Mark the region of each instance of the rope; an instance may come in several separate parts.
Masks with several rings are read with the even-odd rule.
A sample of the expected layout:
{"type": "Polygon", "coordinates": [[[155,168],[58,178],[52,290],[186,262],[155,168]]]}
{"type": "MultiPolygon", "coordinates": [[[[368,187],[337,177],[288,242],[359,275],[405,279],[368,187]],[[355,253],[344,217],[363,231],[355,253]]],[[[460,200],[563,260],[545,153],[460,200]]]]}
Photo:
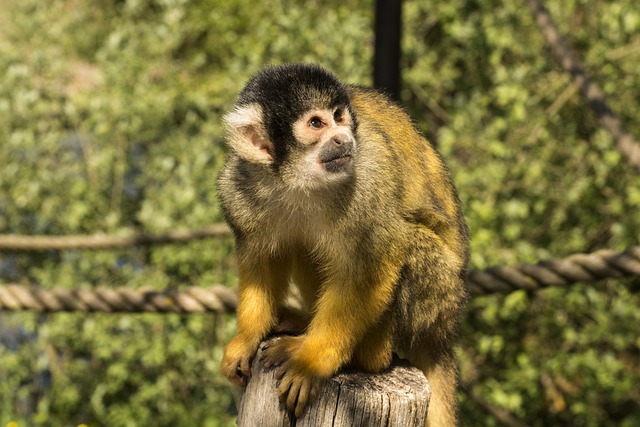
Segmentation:
{"type": "Polygon", "coordinates": [[[525,0],[529,7],[545,39],[565,70],[572,75],[574,82],[581,90],[583,95],[605,129],[610,133],[618,148],[626,157],[629,164],[640,170],[640,145],[626,129],[622,123],[607,104],[603,93],[597,84],[592,81],[578,58],[565,42],[547,10],[541,0],[525,0]]]}
{"type": "Polygon", "coordinates": [[[591,282],[607,278],[620,278],[630,276],[640,276],[640,246],[633,246],[620,253],[610,250],[601,250],[588,254],[575,254],[562,259],[553,259],[542,261],[534,265],[528,264],[523,264],[512,266],[497,266],[482,270],[474,270],[470,272],[468,281],[470,288],[471,294],[475,296],[493,293],[508,293],[518,290],[534,291],[551,286],[564,286],[577,282],[591,282]]]}
{"type": "MultiPolygon", "coordinates": [[[[70,290],[61,288],[45,289],[39,287],[9,284],[0,287],[0,310],[30,310],[42,312],[76,311],[113,313],[118,312],[191,313],[211,313],[222,314],[235,312],[237,304],[235,291],[221,285],[206,288],[190,287],[183,290],[170,290],[160,291],[149,289],[111,288],[82,289],[70,290]]],[[[471,271],[469,275],[469,283],[471,294],[477,296],[495,293],[508,293],[517,290],[535,291],[551,286],[564,286],[578,281],[587,282],[608,278],[619,278],[631,276],[640,276],[640,246],[633,246],[622,252],[602,250],[589,254],[575,254],[563,259],[553,259],[540,262],[534,265],[524,264],[513,266],[501,266],[471,271]]]]}
{"type": "Polygon", "coordinates": [[[100,234],[85,236],[80,235],[74,236],[41,236],[9,235],[0,235],[0,250],[29,251],[82,249],[112,249],[139,246],[146,246],[162,244],[183,243],[193,240],[227,236],[231,233],[226,224],[219,223],[200,230],[184,231],[174,231],[162,234],[136,234],[128,236],[111,236],[100,234]]]}
{"type": "Polygon", "coordinates": [[[234,291],[219,284],[208,289],[194,287],[190,287],[180,291],[174,290],[159,291],[150,289],[108,288],[82,289],[70,290],[61,288],[45,289],[33,286],[25,286],[13,284],[0,286],[0,309],[9,310],[31,310],[41,312],[67,312],[71,311],[112,313],[121,312],[182,313],[211,313],[222,314],[235,312],[237,304],[237,299],[234,291]]]}

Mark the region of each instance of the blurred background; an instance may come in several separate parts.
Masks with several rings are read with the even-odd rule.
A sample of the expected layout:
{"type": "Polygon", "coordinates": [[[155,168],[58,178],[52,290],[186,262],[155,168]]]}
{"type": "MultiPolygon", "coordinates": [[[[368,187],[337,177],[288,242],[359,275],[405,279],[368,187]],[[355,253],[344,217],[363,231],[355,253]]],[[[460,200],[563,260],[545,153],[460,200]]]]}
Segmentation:
{"type": "MultiPolygon", "coordinates": [[[[264,65],[295,61],[320,63],[348,82],[369,85],[373,82],[374,0],[271,0],[126,0],[102,2],[75,0],[1,0],[0,5],[0,234],[41,235],[123,235],[197,229],[222,221],[214,184],[225,153],[221,119],[248,78],[264,65]]],[[[542,260],[605,248],[620,250],[640,242],[640,174],[628,164],[550,51],[524,2],[515,0],[405,0],[403,4],[400,102],[443,155],[452,171],[471,231],[473,268],[542,260]]],[[[222,348],[235,329],[233,316],[160,314],[46,314],[0,311],[0,427],[13,422],[21,426],[234,426],[238,392],[217,372],[222,348]]],[[[529,425],[640,426],[640,280],[636,278],[577,284],[538,292],[476,297],[470,301],[461,344],[461,426],[529,425]]],[[[182,244],[93,251],[0,251],[0,283],[74,288],[151,286],[158,289],[237,284],[231,237],[224,237],[182,244]]],[[[640,6],[636,0],[571,0],[548,3],[552,16],[631,133],[640,136],[640,6]]]]}

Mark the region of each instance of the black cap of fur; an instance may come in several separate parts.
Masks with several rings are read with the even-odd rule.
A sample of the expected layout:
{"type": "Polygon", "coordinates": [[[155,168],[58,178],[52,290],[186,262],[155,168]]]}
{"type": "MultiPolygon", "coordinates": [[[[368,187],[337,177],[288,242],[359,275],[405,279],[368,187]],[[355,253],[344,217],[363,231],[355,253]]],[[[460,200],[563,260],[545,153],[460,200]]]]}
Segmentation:
{"type": "Polygon", "coordinates": [[[283,160],[288,150],[288,145],[293,142],[292,125],[303,113],[313,108],[323,108],[350,107],[347,87],[335,76],[318,65],[304,64],[286,64],[277,66],[268,67],[262,70],[250,80],[240,94],[238,100],[237,105],[258,104],[262,107],[266,128],[272,141],[275,145],[275,159],[277,164],[283,160]]]}

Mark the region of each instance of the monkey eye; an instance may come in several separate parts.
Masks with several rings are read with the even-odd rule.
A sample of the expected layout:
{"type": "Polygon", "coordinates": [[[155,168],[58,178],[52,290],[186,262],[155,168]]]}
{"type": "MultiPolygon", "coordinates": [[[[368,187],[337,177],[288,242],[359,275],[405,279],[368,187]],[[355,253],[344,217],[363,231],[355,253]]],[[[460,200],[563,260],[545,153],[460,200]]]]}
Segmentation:
{"type": "Polygon", "coordinates": [[[340,123],[344,122],[344,114],[343,116],[344,110],[340,108],[338,108],[334,113],[334,120],[336,123],[340,123]]]}
{"type": "Polygon", "coordinates": [[[320,129],[325,125],[319,117],[312,117],[309,122],[309,126],[310,126],[316,129],[320,129]]]}

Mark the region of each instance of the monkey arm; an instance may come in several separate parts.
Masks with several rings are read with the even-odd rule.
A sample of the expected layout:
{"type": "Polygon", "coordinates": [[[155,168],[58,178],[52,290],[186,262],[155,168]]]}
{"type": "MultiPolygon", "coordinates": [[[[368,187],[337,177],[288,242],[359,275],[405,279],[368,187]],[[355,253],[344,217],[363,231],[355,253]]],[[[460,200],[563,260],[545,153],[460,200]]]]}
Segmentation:
{"type": "Polygon", "coordinates": [[[363,274],[357,279],[347,284],[339,276],[325,284],[324,291],[317,302],[316,311],[298,351],[291,357],[298,363],[307,367],[310,374],[328,378],[350,360],[356,347],[367,332],[373,329],[373,325],[381,319],[393,296],[394,288],[398,275],[399,267],[388,265],[379,268],[375,275],[363,274]]]}
{"type": "MultiPolygon", "coordinates": [[[[278,389],[281,399],[288,409],[294,412],[297,416],[301,415],[307,404],[313,400],[323,382],[351,360],[358,345],[365,336],[371,336],[371,331],[376,323],[381,321],[393,297],[394,286],[397,282],[400,266],[381,261],[369,264],[369,270],[374,264],[373,272],[355,266],[332,269],[339,263],[329,263],[329,269],[315,308],[315,313],[305,334],[297,337],[284,337],[267,343],[264,348],[262,363],[265,368],[277,366],[276,376],[280,381],[278,389]],[[350,272],[350,276],[345,277],[345,272],[350,272]]],[[[391,342],[390,327],[381,327],[379,336],[374,337],[381,342],[376,353],[385,353],[370,356],[376,359],[376,366],[370,365],[370,370],[379,370],[385,368],[391,360],[391,342]]]]}
{"type": "Polygon", "coordinates": [[[238,326],[236,335],[226,347],[221,366],[222,373],[233,382],[242,386],[246,385],[246,380],[250,375],[250,365],[260,343],[275,326],[278,318],[278,306],[282,299],[287,286],[286,272],[278,268],[276,263],[264,261],[256,263],[240,262],[239,269],[239,289],[237,319],[238,326]]]}

